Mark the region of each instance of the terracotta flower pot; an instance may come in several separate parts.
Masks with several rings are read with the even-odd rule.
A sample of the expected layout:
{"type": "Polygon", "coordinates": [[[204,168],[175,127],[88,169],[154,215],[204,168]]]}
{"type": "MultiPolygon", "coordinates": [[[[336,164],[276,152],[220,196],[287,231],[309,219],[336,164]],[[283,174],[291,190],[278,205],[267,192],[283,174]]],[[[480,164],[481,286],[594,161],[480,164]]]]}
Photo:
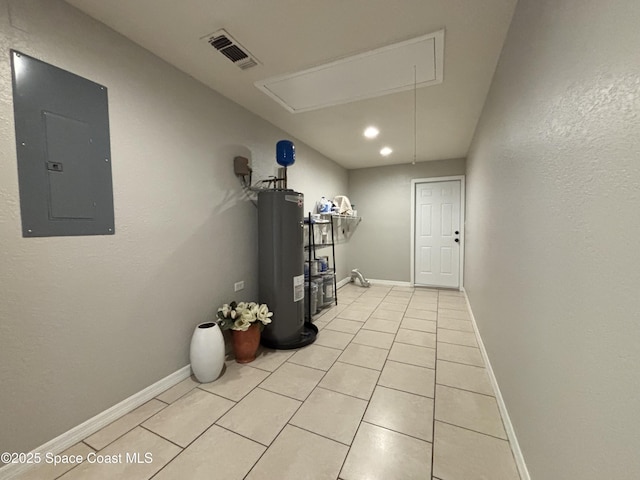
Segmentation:
{"type": "Polygon", "coordinates": [[[232,330],[232,338],[236,361],[238,363],[248,363],[254,360],[260,341],[260,329],[258,323],[254,322],[247,331],[232,330]]]}

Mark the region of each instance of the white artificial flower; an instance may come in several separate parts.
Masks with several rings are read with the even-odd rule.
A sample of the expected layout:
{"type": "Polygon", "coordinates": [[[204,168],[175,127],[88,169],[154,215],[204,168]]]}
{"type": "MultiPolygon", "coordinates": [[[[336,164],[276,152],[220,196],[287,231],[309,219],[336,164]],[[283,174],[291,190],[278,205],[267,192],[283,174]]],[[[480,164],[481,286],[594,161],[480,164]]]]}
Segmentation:
{"type": "Polygon", "coordinates": [[[270,313],[266,304],[261,304],[258,308],[257,314],[256,315],[257,319],[261,321],[264,325],[271,323],[271,319],[270,318],[273,314],[271,311],[270,313]]]}
{"type": "Polygon", "coordinates": [[[234,309],[231,304],[224,304],[218,309],[219,315],[225,320],[220,323],[225,328],[230,328],[234,330],[245,331],[257,320],[261,321],[264,326],[272,322],[271,318],[273,314],[268,308],[267,304],[259,304],[255,302],[241,302],[236,304],[234,309]]]}
{"type": "Polygon", "coordinates": [[[248,309],[245,309],[242,313],[241,318],[248,323],[250,323],[256,319],[256,318],[252,310],[248,309]]]}
{"type": "Polygon", "coordinates": [[[237,319],[234,323],[234,327],[233,328],[234,330],[245,331],[251,326],[251,323],[247,321],[241,316],[241,317],[237,319]]]}

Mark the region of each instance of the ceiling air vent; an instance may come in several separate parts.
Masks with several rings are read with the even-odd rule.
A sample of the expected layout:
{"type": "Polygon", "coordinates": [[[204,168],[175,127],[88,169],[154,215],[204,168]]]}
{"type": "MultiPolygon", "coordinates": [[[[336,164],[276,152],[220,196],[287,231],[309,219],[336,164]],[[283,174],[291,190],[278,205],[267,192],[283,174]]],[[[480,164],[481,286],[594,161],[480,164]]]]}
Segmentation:
{"type": "Polygon", "coordinates": [[[237,66],[244,70],[259,65],[259,62],[252,56],[248,50],[241,45],[223,29],[222,29],[204,37],[210,45],[220,52],[237,66]]]}

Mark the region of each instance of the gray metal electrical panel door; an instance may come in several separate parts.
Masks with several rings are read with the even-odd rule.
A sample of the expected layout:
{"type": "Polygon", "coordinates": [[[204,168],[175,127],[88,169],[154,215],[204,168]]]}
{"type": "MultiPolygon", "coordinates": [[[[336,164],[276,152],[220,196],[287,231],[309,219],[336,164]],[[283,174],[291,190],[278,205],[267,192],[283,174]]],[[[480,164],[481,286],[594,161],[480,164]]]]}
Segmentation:
{"type": "Polygon", "coordinates": [[[23,237],[82,235],[108,235],[115,233],[113,203],[107,89],[103,86],[13,50],[11,50],[14,111],[23,237]]]}

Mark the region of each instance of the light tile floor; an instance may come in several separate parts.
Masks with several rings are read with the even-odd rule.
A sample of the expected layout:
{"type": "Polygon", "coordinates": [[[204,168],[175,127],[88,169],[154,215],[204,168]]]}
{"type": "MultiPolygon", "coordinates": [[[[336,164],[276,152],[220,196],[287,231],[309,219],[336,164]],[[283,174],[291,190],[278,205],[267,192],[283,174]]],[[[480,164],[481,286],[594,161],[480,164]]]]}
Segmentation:
{"type": "Polygon", "coordinates": [[[462,294],[454,291],[377,286],[367,289],[350,284],[338,290],[339,305],[323,311],[314,321],[320,330],[316,343],[296,351],[261,350],[258,358],[249,365],[240,365],[229,359],[222,377],[214,382],[202,385],[190,377],[67,450],[66,454],[86,455],[91,452],[106,456],[139,454],[139,461],[132,462],[47,466],[27,472],[21,479],[177,479],[352,480],[427,479],[440,480],[518,480],[519,478],[497,405],[462,294]],[[152,462],[145,462],[145,454],[151,454],[152,462]]]}

